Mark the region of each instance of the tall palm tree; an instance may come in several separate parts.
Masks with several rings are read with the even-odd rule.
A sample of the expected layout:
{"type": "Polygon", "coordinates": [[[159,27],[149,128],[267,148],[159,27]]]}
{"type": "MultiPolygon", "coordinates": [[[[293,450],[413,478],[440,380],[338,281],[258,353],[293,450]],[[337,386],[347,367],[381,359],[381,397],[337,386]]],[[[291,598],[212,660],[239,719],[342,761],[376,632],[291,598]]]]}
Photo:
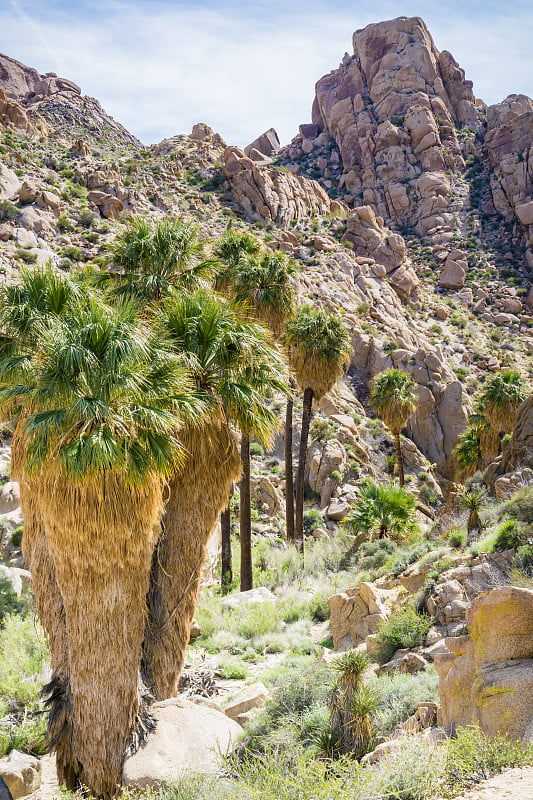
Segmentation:
{"type": "MultiPolygon", "coordinates": [[[[55,325],[79,299],[80,291],[68,277],[46,265],[34,269],[24,268],[20,270],[20,283],[2,286],[0,292],[0,387],[11,386],[29,366],[35,354],[39,334],[45,327],[55,325]]],[[[58,683],[62,686],[68,686],[68,651],[65,624],[65,611],[46,537],[43,520],[37,504],[35,480],[25,474],[23,466],[26,438],[23,428],[24,416],[21,408],[12,410],[18,421],[12,443],[11,474],[21,485],[21,507],[25,524],[22,548],[25,561],[31,573],[33,593],[38,614],[47,636],[54,678],[51,688],[58,683]]],[[[73,762],[69,737],[63,737],[56,748],[56,757],[60,775],[68,773],[68,765],[73,762]]],[[[50,728],[52,739],[65,723],[64,714],[50,728]]]]}
{"type": "MultiPolygon", "coordinates": [[[[218,280],[223,282],[226,291],[240,301],[248,304],[252,318],[264,324],[278,340],[294,310],[295,290],[292,279],[297,272],[295,264],[288,259],[285,254],[266,251],[258,255],[250,254],[250,243],[244,234],[236,240],[227,238],[224,243],[228,247],[220,249],[222,260],[226,256],[226,269],[219,273],[218,280]]],[[[241,443],[241,458],[243,469],[240,485],[240,498],[241,591],[250,590],[253,585],[251,549],[251,511],[249,435],[243,429],[241,443]]],[[[289,483],[286,487],[287,507],[287,517],[293,516],[292,462],[286,468],[286,477],[290,469],[289,483]]]]}
{"type": "Polygon", "coordinates": [[[68,660],[68,684],[56,687],[51,715],[67,722],[61,736],[70,740],[63,754],[70,754],[71,762],[60,764],[61,776],[72,788],[78,780],[97,796],[112,797],[120,780],[125,750],[139,711],[138,673],[145,622],[145,597],[149,588],[150,565],[162,509],[162,477],[177,468],[182,451],[177,432],[180,398],[188,405],[186,372],[177,358],[166,351],[159,341],[151,345],[135,322],[132,307],[109,308],[91,298],[39,334],[35,357],[18,372],[18,380],[0,391],[2,410],[19,414],[24,441],[18,469],[22,472],[21,491],[32,488],[63,603],[68,660]]]}
{"type": "Polygon", "coordinates": [[[348,355],[349,333],[343,322],[326,311],[306,305],[299,308],[295,318],[287,326],[285,339],[289,354],[290,365],[300,388],[303,392],[303,411],[296,485],[295,528],[295,542],[298,549],[303,552],[303,523],[304,481],[308,439],[313,399],[318,400],[331,390],[342,373],[343,367],[348,355]]]}
{"type": "Polygon", "coordinates": [[[127,230],[115,239],[112,249],[112,260],[115,270],[101,273],[97,276],[97,284],[112,284],[111,294],[147,302],[159,301],[174,289],[193,291],[199,288],[206,288],[214,274],[216,263],[215,259],[206,257],[206,247],[196,227],[178,218],[165,218],[154,225],[142,218],[133,219],[127,230]]]}
{"type": "Polygon", "coordinates": [[[144,645],[144,659],[146,678],[158,698],[174,696],[177,690],[199,588],[200,576],[208,541],[218,517],[227,504],[231,485],[240,477],[241,465],[232,423],[266,441],[276,422],[275,415],[264,405],[269,393],[285,389],[286,370],[281,356],[271,342],[268,332],[262,326],[243,320],[243,307],[206,293],[171,297],[162,303],[155,320],[156,327],[169,337],[176,352],[184,358],[193,377],[196,392],[209,410],[202,422],[185,426],[180,436],[187,454],[183,468],[169,479],[169,495],[163,520],[163,532],[154,555],[149,600],[149,616],[144,645]]]}
{"type": "Polygon", "coordinates": [[[404,477],[403,459],[401,447],[400,433],[415,410],[415,395],[414,390],[415,384],[412,378],[401,370],[393,369],[386,370],[375,377],[372,382],[370,402],[376,412],[393,435],[394,439],[400,486],[403,487],[405,482],[404,477]]]}
{"type": "Polygon", "coordinates": [[[496,433],[511,433],[513,429],[514,419],[519,406],[526,396],[524,381],[518,371],[507,370],[498,373],[493,376],[481,394],[479,403],[484,415],[496,433]]]}

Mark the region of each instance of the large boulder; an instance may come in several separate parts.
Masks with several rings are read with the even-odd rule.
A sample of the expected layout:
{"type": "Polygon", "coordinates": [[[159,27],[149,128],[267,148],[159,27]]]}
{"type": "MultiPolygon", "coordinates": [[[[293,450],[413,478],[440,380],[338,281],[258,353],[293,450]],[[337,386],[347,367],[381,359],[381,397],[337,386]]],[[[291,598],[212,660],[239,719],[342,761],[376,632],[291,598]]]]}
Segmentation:
{"type": "Polygon", "coordinates": [[[125,786],[133,785],[143,787],[171,783],[185,773],[215,773],[221,768],[221,757],[234,746],[242,729],[235,721],[219,711],[204,704],[199,705],[181,698],[172,698],[153,705],[150,710],[156,721],[156,728],[149,733],[147,740],[136,753],[125,760],[123,771],[123,782],[125,786]]]}
{"type": "Polygon", "coordinates": [[[253,589],[229,595],[224,598],[221,603],[221,609],[224,611],[232,610],[244,605],[255,603],[272,602],[276,600],[275,596],[270,590],[265,587],[258,587],[253,589]]]}
{"type": "Polygon", "coordinates": [[[474,599],[466,613],[466,619],[469,635],[445,640],[449,653],[434,659],[439,676],[439,692],[441,700],[440,723],[453,726],[474,723],[491,737],[499,733],[526,743],[533,742],[533,590],[506,586],[482,593],[474,599]]]}
{"type": "Polygon", "coordinates": [[[251,711],[261,708],[269,697],[271,693],[262,682],[258,682],[245,687],[233,697],[224,709],[226,716],[240,724],[245,724],[251,711]]]}
{"type": "Polygon", "coordinates": [[[365,640],[367,636],[376,632],[380,624],[387,619],[398,602],[401,589],[385,589],[379,588],[373,584],[362,582],[358,587],[348,589],[344,592],[331,596],[328,600],[330,611],[330,622],[335,650],[344,649],[356,646],[365,640]]]}
{"type": "Polygon", "coordinates": [[[13,800],[29,795],[38,790],[41,784],[41,765],[39,759],[29,755],[14,750],[7,756],[0,759],[0,777],[2,777],[12,795],[13,800]]]}
{"type": "Polygon", "coordinates": [[[245,155],[250,156],[251,150],[256,150],[261,154],[268,157],[277,154],[280,149],[280,143],[278,135],[274,128],[270,128],[262,134],[251,143],[244,148],[245,155]]]}

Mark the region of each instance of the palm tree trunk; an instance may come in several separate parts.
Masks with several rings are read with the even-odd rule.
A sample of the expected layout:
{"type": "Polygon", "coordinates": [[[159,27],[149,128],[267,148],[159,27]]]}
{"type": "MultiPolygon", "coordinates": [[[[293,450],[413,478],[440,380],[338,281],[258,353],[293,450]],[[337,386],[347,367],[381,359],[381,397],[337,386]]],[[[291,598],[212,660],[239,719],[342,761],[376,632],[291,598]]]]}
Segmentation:
{"type": "Polygon", "coordinates": [[[170,493],[162,520],[162,533],[153,557],[148,598],[148,616],[143,647],[143,669],[145,681],[158,700],[164,700],[177,694],[199,590],[201,573],[206,554],[208,541],[221,511],[226,507],[231,484],[240,478],[240,461],[233,437],[226,423],[215,419],[200,429],[192,427],[182,432],[182,440],[189,457],[181,469],[169,482],[170,493]]]}
{"type": "Polygon", "coordinates": [[[240,591],[246,591],[253,588],[253,573],[251,547],[251,508],[250,485],[250,464],[249,437],[242,433],[241,444],[241,459],[243,471],[240,483],[240,537],[241,559],[240,582],[240,591]]]}
{"type": "Polygon", "coordinates": [[[80,484],[66,480],[58,469],[52,466],[40,481],[38,502],[43,515],[49,547],[64,605],[69,657],[69,676],[72,707],[69,712],[72,728],[72,751],[78,768],[71,778],[79,780],[96,797],[111,798],[120,783],[125,751],[137,718],[139,707],[139,688],[138,677],[146,615],[145,598],[149,587],[150,564],[162,508],[161,481],[154,477],[143,486],[133,487],[115,473],[95,476],[80,484]]]}
{"type": "Polygon", "coordinates": [[[394,439],[399,478],[400,486],[403,487],[405,483],[404,474],[403,458],[402,453],[401,447],[400,432],[395,430],[393,433],[394,439]]]}
{"type": "Polygon", "coordinates": [[[291,395],[287,401],[285,427],[285,485],[286,507],[286,534],[288,542],[293,542],[295,537],[294,498],[294,486],[293,463],[292,451],[293,441],[293,400],[291,395]]]}
{"type": "Polygon", "coordinates": [[[232,564],[231,535],[231,518],[230,503],[233,492],[233,485],[230,490],[230,495],[228,501],[227,507],[222,511],[220,519],[221,529],[221,588],[224,594],[228,591],[233,581],[232,564]]]}
{"type": "Polygon", "coordinates": [[[303,553],[304,546],[303,527],[304,483],[308,438],[312,411],[313,389],[306,387],[303,398],[303,406],[302,423],[296,483],[295,535],[295,543],[298,551],[303,553]]]}

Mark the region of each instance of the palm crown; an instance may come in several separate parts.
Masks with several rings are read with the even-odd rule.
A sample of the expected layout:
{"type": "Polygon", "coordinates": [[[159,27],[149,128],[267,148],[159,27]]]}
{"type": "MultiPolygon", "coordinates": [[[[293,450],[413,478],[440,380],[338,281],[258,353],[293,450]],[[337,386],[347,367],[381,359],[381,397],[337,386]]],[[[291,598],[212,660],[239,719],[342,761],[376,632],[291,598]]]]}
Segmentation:
{"type": "Polygon", "coordinates": [[[245,310],[241,304],[224,300],[202,292],[191,295],[175,296],[164,301],[155,318],[156,329],[167,335],[175,351],[181,355],[186,363],[198,393],[212,413],[224,413],[243,430],[256,433],[261,440],[266,440],[277,421],[276,415],[264,405],[266,397],[273,392],[286,392],[286,369],[282,357],[273,344],[269,333],[260,325],[246,321],[244,317],[245,310]]]}
{"type": "Polygon", "coordinates": [[[159,300],[175,288],[191,291],[201,287],[206,287],[214,272],[216,261],[205,256],[205,243],[200,239],[197,227],[178,219],[166,218],[152,227],[146,220],[139,218],[133,220],[127,230],[115,240],[112,252],[113,262],[122,272],[108,272],[100,274],[98,282],[107,283],[113,279],[116,285],[112,291],[114,295],[131,297],[148,301],[159,300]]]}

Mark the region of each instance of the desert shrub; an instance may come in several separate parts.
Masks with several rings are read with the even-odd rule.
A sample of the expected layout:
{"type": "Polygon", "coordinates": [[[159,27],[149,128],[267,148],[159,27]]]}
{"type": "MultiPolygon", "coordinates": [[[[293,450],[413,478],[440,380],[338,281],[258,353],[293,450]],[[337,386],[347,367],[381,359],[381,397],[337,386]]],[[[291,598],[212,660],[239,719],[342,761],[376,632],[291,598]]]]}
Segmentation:
{"type": "Polygon", "coordinates": [[[83,256],[80,247],[74,245],[70,245],[63,248],[62,255],[74,261],[78,261],[82,260],[83,256]]]}
{"type": "Polygon", "coordinates": [[[392,561],[388,564],[390,571],[394,576],[398,576],[402,572],[411,564],[418,560],[432,549],[432,544],[426,540],[416,543],[409,547],[399,550],[392,561]]]}
{"type": "Polygon", "coordinates": [[[315,442],[324,439],[328,439],[335,435],[335,425],[327,419],[320,417],[316,417],[311,424],[309,435],[311,440],[315,442]]]}
{"type": "Polygon", "coordinates": [[[13,532],[11,538],[12,544],[16,547],[20,547],[22,540],[23,533],[24,529],[23,525],[19,525],[21,526],[16,527],[13,532]]]}
{"type": "Polygon", "coordinates": [[[438,505],[439,500],[438,496],[433,486],[429,484],[423,484],[420,488],[419,493],[421,498],[427,503],[432,506],[438,505]]]}
{"type": "Polygon", "coordinates": [[[496,533],[493,546],[494,551],[499,551],[517,548],[524,544],[524,534],[523,527],[515,520],[508,520],[499,527],[496,533]]]}
{"type": "Polygon", "coordinates": [[[62,214],[57,220],[57,224],[58,228],[62,233],[66,232],[70,232],[74,230],[74,226],[68,216],[62,214]]]}
{"type": "Polygon", "coordinates": [[[36,703],[41,686],[41,680],[42,674],[47,664],[48,654],[43,632],[33,618],[29,617],[24,618],[14,614],[6,616],[0,629],[0,697],[8,700],[12,706],[36,703]]]}
{"type": "Polygon", "coordinates": [[[11,583],[7,578],[0,578],[0,625],[7,614],[22,614],[25,609],[25,605],[21,599],[16,594],[13,590],[11,583]]]}
{"type": "Polygon", "coordinates": [[[426,671],[413,675],[397,673],[381,676],[375,679],[375,686],[380,699],[379,706],[375,714],[375,723],[378,733],[384,736],[390,735],[395,728],[413,714],[420,702],[438,702],[438,675],[432,665],[426,671]]]}
{"type": "Polygon", "coordinates": [[[303,519],[303,527],[305,533],[310,533],[318,528],[323,525],[324,520],[322,515],[320,511],[316,509],[311,509],[304,512],[303,519]]]}
{"type": "Polygon", "coordinates": [[[8,200],[0,200],[0,222],[12,221],[16,221],[20,215],[20,209],[8,200]]]}
{"type": "Polygon", "coordinates": [[[503,503],[500,507],[500,519],[506,517],[528,524],[533,524],[533,486],[527,486],[517,492],[508,500],[503,503]]]}
{"type": "Polygon", "coordinates": [[[37,254],[21,248],[18,248],[15,254],[19,259],[23,261],[27,264],[32,264],[36,263],[37,259],[37,254]]]}
{"type": "Polygon", "coordinates": [[[233,614],[235,627],[239,635],[246,639],[251,639],[256,636],[260,636],[266,634],[279,628],[281,620],[281,609],[273,602],[262,602],[260,603],[251,603],[240,607],[234,611],[228,613],[233,614]]]}
{"type": "Polygon", "coordinates": [[[445,777],[447,786],[455,792],[475,784],[506,768],[533,763],[533,745],[523,748],[519,742],[512,742],[502,736],[490,737],[483,733],[479,728],[473,726],[459,729],[456,739],[451,739],[448,744],[445,777]]]}
{"type": "Polygon", "coordinates": [[[448,533],[447,538],[449,545],[454,548],[457,549],[464,547],[466,543],[467,533],[465,529],[452,528],[448,533]]]}
{"type": "Polygon", "coordinates": [[[260,443],[256,442],[251,442],[250,445],[250,455],[253,456],[260,457],[258,456],[263,456],[265,452],[263,447],[260,443]]]}
{"type": "Polygon", "coordinates": [[[419,614],[412,606],[408,605],[396,611],[386,620],[382,622],[377,632],[378,660],[382,664],[390,660],[396,650],[400,648],[411,648],[422,645],[428,631],[432,624],[431,618],[424,614],[419,614]]]}
{"type": "Polygon", "coordinates": [[[439,796],[442,785],[442,778],[445,767],[446,757],[445,749],[436,745],[430,745],[413,737],[406,737],[398,750],[385,757],[380,764],[373,778],[374,793],[367,795],[357,795],[358,798],[369,797],[378,797],[384,800],[425,800],[439,796]]]}
{"type": "Polygon", "coordinates": [[[327,620],[330,616],[330,609],[327,600],[330,595],[329,589],[324,591],[318,592],[309,600],[308,606],[311,619],[318,622],[327,620]]]}
{"type": "Polygon", "coordinates": [[[233,679],[242,680],[248,678],[248,668],[246,664],[237,659],[228,657],[219,662],[218,670],[223,678],[228,679],[233,679]]]}
{"type": "Polygon", "coordinates": [[[518,548],[513,560],[513,566],[525,572],[528,576],[533,577],[533,545],[527,544],[529,545],[524,545],[518,548]]]}
{"type": "Polygon", "coordinates": [[[96,222],[96,217],[94,213],[87,209],[83,209],[80,214],[79,219],[80,224],[85,228],[92,228],[96,222]]]}
{"type": "Polygon", "coordinates": [[[387,538],[362,543],[357,551],[359,558],[359,567],[363,570],[376,570],[385,565],[390,558],[398,549],[396,543],[387,538]]]}

